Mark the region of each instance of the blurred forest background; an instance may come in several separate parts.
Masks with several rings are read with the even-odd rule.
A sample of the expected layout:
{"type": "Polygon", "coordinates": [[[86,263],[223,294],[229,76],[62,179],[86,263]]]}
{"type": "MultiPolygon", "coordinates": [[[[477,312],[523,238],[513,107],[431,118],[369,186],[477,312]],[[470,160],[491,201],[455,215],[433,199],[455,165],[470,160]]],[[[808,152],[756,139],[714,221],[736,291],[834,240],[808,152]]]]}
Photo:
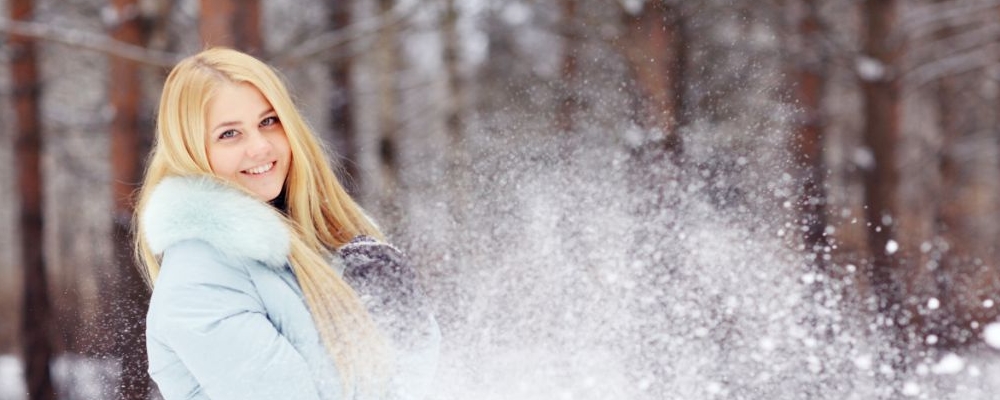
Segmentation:
{"type": "Polygon", "coordinates": [[[1000,0],[183,0],[2,0],[0,52],[0,351],[0,370],[15,364],[25,383],[11,395],[33,398],[149,398],[142,340],[146,290],[135,272],[128,241],[132,197],[151,141],[160,87],[173,62],[212,44],[248,50],[281,70],[306,117],[340,160],[349,188],[421,266],[447,336],[466,347],[466,363],[534,337],[574,355],[580,347],[624,350],[618,385],[602,384],[601,398],[790,398],[786,381],[807,398],[855,398],[857,368],[874,389],[859,398],[892,398],[915,391],[912,381],[895,381],[924,360],[978,346],[983,328],[997,316],[1000,282],[997,216],[1000,208],[1000,0]],[[702,350],[695,367],[680,365],[692,345],[702,350]],[[78,359],[104,360],[85,369],[101,377],[87,380],[78,359]],[[801,294],[798,300],[768,305],[789,291],[801,294]],[[746,374],[764,362],[770,375],[746,374]],[[687,388],[683,380],[716,376],[687,388]],[[850,325],[861,334],[843,340],[850,325]],[[789,309],[788,325],[774,324],[789,309]]]}

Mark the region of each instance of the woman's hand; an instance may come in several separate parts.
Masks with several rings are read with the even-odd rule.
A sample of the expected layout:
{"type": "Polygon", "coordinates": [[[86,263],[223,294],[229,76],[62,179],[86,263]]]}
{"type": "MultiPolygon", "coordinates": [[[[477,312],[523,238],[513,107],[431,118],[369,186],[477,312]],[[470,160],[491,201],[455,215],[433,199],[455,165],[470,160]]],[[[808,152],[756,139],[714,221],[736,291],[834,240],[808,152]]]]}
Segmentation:
{"type": "Polygon", "coordinates": [[[404,346],[412,342],[412,334],[420,332],[430,317],[429,305],[426,297],[419,286],[417,273],[406,256],[395,247],[366,236],[358,236],[337,251],[344,263],[343,279],[356,291],[371,313],[376,322],[386,330],[392,338],[404,346]]]}

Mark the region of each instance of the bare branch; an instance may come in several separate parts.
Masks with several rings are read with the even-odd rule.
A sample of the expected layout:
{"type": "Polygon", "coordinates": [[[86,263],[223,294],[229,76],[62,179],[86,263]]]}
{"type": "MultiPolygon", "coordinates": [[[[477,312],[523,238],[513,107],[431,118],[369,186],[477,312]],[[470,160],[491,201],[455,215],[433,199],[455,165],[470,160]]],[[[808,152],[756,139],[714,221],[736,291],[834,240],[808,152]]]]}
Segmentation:
{"type": "Polygon", "coordinates": [[[960,54],[978,47],[992,45],[1000,36],[1000,24],[991,22],[976,29],[968,31],[939,40],[931,41],[927,44],[914,47],[907,56],[909,63],[915,67],[944,58],[950,57],[955,54],[960,54]]]}
{"type": "Polygon", "coordinates": [[[923,64],[905,73],[903,79],[905,84],[920,87],[942,77],[958,75],[967,72],[986,67],[995,63],[996,54],[1000,44],[995,43],[990,45],[976,48],[963,53],[943,58],[936,61],[923,64]]]}
{"type": "Polygon", "coordinates": [[[937,3],[915,7],[903,15],[901,19],[900,30],[907,33],[912,39],[932,32],[944,26],[956,26],[955,20],[968,19],[970,20],[981,16],[984,12],[988,13],[1000,5],[1000,0],[982,0],[974,1],[965,0],[961,1],[937,3]]]}
{"type": "Polygon", "coordinates": [[[271,64],[286,65],[293,65],[350,42],[380,31],[384,29],[401,23],[412,14],[418,2],[398,2],[392,9],[385,13],[350,25],[338,30],[323,33],[303,42],[299,45],[281,53],[269,60],[271,64]]]}
{"type": "Polygon", "coordinates": [[[87,31],[55,27],[50,25],[34,22],[15,21],[7,18],[0,18],[0,32],[4,32],[63,44],[79,48],[87,49],[149,65],[170,68],[180,60],[180,56],[176,54],[149,49],[115,40],[106,35],[87,31]]]}

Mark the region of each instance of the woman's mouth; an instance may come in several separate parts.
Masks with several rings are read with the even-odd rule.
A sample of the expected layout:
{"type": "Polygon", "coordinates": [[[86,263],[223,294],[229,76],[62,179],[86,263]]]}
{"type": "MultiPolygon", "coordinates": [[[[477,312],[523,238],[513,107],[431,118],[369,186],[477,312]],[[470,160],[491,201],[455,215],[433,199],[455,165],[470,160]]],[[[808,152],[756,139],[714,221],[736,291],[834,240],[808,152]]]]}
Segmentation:
{"type": "Polygon", "coordinates": [[[250,175],[258,175],[266,173],[273,169],[277,162],[273,161],[272,162],[241,171],[242,173],[250,175]]]}

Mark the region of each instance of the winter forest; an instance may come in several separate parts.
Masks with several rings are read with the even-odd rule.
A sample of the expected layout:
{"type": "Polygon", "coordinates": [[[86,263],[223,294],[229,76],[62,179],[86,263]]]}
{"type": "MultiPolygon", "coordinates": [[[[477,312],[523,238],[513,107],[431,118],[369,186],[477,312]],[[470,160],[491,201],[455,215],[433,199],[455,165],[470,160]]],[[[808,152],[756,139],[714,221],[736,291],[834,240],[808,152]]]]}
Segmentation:
{"type": "Polygon", "coordinates": [[[445,342],[432,399],[991,399],[1000,389],[1000,223],[1000,1],[989,0],[0,0],[0,312],[0,400],[160,398],[146,371],[143,329],[149,291],[139,277],[130,245],[132,201],[152,139],[159,92],[172,64],[212,44],[252,52],[281,72],[302,111],[335,158],[350,191],[415,263],[437,314],[445,342]]]}

